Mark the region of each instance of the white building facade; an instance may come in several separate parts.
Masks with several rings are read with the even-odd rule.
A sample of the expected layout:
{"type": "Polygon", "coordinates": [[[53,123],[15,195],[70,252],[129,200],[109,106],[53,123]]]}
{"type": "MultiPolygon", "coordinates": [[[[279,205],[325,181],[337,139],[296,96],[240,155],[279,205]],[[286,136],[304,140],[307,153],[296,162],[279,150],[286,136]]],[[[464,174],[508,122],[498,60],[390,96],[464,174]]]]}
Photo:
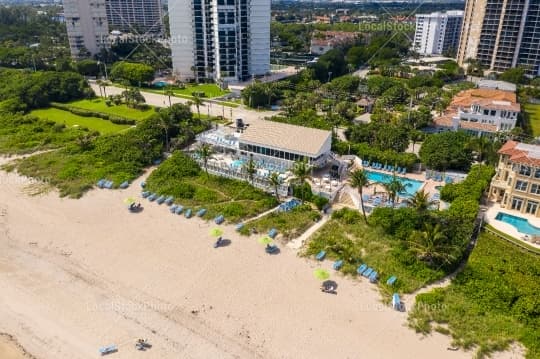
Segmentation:
{"type": "Polygon", "coordinates": [[[108,39],[109,29],[108,25],[105,0],[64,0],[63,5],[66,25],[71,54],[74,57],[86,56],[88,54],[82,53],[87,51],[91,54],[96,54],[103,48],[108,47],[108,39]]]}
{"type": "Polygon", "coordinates": [[[416,14],[416,28],[413,46],[413,50],[423,55],[440,55],[449,51],[457,51],[459,44],[460,33],[463,19],[463,11],[449,11],[444,13],[438,12],[427,14],[416,14]]]}
{"type": "Polygon", "coordinates": [[[270,0],[170,0],[169,9],[173,70],[176,77],[182,81],[191,80],[199,81],[205,79],[209,79],[225,83],[232,83],[246,80],[254,76],[261,76],[267,74],[270,70],[270,0]]]}

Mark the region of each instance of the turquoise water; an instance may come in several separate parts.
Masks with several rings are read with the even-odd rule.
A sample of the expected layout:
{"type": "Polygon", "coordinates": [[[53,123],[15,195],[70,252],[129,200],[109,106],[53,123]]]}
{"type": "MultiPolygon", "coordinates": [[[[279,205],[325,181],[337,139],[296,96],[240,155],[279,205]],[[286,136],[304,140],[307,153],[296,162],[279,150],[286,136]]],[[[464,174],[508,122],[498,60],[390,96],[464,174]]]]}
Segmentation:
{"type": "Polygon", "coordinates": [[[236,168],[243,166],[244,162],[243,160],[236,160],[232,162],[232,166],[236,168]]]}
{"type": "Polygon", "coordinates": [[[168,83],[164,81],[157,81],[159,82],[155,82],[154,85],[156,87],[161,88],[166,86],[167,84],[168,86],[168,83]]]}
{"type": "Polygon", "coordinates": [[[500,221],[507,223],[513,226],[520,232],[525,234],[534,235],[540,235],[540,229],[530,224],[527,219],[521,217],[510,215],[505,213],[499,212],[495,218],[500,221]]]}
{"type": "MultiPolygon", "coordinates": [[[[412,196],[419,190],[423,183],[422,181],[414,180],[402,177],[395,177],[406,186],[406,193],[400,193],[401,195],[412,196]]],[[[369,171],[365,171],[367,177],[370,182],[388,183],[393,179],[393,175],[382,173],[369,171]]]]}

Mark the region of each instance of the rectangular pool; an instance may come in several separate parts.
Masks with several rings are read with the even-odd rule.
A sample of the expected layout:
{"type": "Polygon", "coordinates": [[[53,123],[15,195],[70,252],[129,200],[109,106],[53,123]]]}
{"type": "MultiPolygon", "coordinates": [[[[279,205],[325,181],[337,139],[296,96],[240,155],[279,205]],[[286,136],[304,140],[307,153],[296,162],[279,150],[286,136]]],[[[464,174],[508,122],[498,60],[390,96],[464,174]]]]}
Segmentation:
{"type": "Polygon", "coordinates": [[[505,213],[500,212],[496,215],[495,219],[506,223],[511,225],[517,229],[521,233],[532,235],[540,235],[540,228],[531,225],[527,219],[505,213]]]}
{"type": "MultiPolygon", "coordinates": [[[[413,196],[420,188],[424,183],[421,181],[395,176],[399,181],[404,184],[406,189],[405,193],[400,193],[400,195],[405,196],[413,196]]],[[[388,174],[377,172],[369,171],[365,171],[367,177],[370,182],[388,183],[392,180],[393,176],[392,174],[388,174]]]]}

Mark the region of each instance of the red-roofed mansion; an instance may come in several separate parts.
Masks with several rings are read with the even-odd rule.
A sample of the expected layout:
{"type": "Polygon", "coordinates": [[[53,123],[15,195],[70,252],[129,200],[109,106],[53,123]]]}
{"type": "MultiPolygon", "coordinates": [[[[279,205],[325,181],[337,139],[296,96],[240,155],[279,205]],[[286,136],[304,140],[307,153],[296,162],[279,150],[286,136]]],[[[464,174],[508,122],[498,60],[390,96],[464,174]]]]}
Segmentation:
{"type": "Polygon", "coordinates": [[[540,146],[520,143],[515,141],[508,141],[498,152],[500,156],[498,164],[496,168],[496,175],[492,178],[489,194],[490,200],[500,203],[500,207],[540,217],[540,146]]]}

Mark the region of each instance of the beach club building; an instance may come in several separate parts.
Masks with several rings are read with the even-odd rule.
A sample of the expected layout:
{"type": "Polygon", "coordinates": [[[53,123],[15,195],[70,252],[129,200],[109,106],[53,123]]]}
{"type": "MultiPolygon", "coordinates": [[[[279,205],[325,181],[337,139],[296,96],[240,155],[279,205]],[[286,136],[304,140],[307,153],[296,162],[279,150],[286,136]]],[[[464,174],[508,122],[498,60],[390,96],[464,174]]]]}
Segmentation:
{"type": "Polygon", "coordinates": [[[199,142],[208,143],[217,148],[218,152],[226,152],[231,154],[240,164],[252,158],[262,168],[270,171],[285,172],[292,168],[296,161],[305,160],[313,167],[318,168],[325,166],[331,153],[332,135],[330,131],[304,127],[271,121],[259,120],[233,129],[223,128],[208,131],[198,136],[199,142]]]}
{"type": "Polygon", "coordinates": [[[490,200],[497,202],[503,208],[540,217],[540,146],[521,143],[514,141],[507,141],[498,152],[500,156],[499,162],[496,168],[496,175],[492,178],[489,194],[490,200]]]}

